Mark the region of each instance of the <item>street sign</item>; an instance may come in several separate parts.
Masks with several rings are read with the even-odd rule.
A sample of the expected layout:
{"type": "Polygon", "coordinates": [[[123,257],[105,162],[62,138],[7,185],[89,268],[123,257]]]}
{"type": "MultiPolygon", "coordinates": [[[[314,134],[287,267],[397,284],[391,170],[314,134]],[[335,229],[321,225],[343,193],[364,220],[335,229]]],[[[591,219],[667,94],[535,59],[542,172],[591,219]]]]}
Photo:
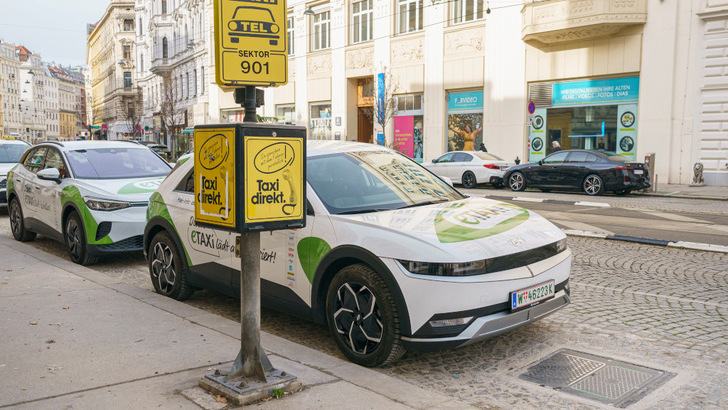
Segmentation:
{"type": "Polygon", "coordinates": [[[529,114],[534,114],[536,107],[535,103],[532,100],[528,105],[528,110],[529,114]]]}
{"type": "Polygon", "coordinates": [[[221,86],[260,85],[274,86],[287,84],[287,9],[286,0],[219,0],[214,2],[215,28],[216,82],[221,86]]]}
{"type": "Polygon", "coordinates": [[[195,129],[194,136],[194,189],[196,193],[195,208],[195,219],[196,223],[211,225],[233,230],[237,228],[236,223],[236,154],[235,147],[237,126],[206,128],[195,129]]]}

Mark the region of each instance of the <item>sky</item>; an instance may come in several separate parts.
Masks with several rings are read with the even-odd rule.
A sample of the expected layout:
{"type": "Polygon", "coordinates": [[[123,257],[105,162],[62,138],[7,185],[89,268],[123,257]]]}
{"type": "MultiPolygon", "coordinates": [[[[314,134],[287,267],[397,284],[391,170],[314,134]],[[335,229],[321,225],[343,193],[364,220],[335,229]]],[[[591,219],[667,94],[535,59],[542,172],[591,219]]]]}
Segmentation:
{"type": "Polygon", "coordinates": [[[23,45],[32,52],[40,54],[43,61],[66,65],[86,65],[86,24],[99,21],[110,2],[106,0],[0,0],[0,39],[16,45],[23,45]]]}

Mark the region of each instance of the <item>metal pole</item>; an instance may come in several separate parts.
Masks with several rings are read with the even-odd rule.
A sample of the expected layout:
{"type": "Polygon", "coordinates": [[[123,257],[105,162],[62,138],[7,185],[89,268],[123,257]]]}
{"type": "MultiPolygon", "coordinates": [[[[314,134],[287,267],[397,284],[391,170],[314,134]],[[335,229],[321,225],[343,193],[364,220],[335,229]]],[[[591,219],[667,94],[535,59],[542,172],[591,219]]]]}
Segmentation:
{"type": "Polygon", "coordinates": [[[245,97],[244,110],[245,108],[244,122],[257,122],[256,103],[256,87],[248,85],[249,86],[245,86],[245,97]]]}

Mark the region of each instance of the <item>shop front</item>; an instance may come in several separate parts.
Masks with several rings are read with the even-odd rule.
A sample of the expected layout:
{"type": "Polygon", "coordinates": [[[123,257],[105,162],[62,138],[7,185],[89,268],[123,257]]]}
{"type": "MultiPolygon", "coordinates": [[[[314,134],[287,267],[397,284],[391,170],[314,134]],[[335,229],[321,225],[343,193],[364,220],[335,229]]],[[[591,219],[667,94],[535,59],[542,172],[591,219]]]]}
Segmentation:
{"type": "Polygon", "coordinates": [[[394,137],[393,142],[394,148],[415,161],[421,163],[423,162],[423,135],[424,113],[423,94],[413,94],[411,95],[396,96],[397,109],[394,118],[394,137]]]}
{"type": "Polygon", "coordinates": [[[636,159],[638,102],[639,98],[639,76],[617,78],[595,79],[570,82],[529,84],[529,97],[538,106],[530,117],[529,136],[529,162],[537,161],[554,152],[554,148],[600,150],[618,154],[632,160],[636,159]]]}
{"type": "Polygon", "coordinates": [[[483,141],[482,127],[483,121],[483,90],[476,91],[454,92],[448,93],[447,127],[447,151],[471,151],[479,149],[483,141]]]}

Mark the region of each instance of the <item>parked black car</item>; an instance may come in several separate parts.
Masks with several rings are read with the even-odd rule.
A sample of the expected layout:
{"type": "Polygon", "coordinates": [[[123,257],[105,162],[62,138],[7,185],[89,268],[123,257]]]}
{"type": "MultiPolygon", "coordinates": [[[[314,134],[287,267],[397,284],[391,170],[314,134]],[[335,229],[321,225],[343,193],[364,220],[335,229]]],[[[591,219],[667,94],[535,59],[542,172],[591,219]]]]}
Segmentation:
{"type": "Polygon", "coordinates": [[[545,191],[556,189],[580,189],[589,195],[600,195],[606,191],[613,191],[619,194],[626,194],[634,190],[650,187],[648,171],[643,163],[631,162],[627,159],[614,153],[602,151],[572,150],[566,150],[554,153],[535,163],[524,164],[512,167],[505,173],[504,179],[509,187],[515,191],[521,191],[528,187],[535,187],[545,191]]]}

